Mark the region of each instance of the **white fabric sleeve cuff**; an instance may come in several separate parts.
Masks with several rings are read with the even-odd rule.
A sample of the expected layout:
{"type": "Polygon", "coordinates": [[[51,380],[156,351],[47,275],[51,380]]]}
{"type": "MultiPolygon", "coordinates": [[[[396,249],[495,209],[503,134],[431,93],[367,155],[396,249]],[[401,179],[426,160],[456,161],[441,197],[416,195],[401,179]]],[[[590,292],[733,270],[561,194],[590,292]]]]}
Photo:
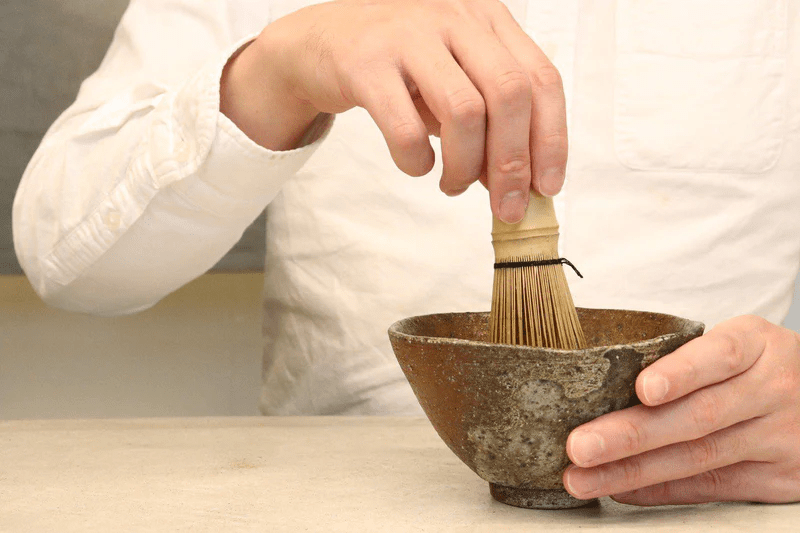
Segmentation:
{"type": "MultiPolygon", "coordinates": [[[[136,120],[147,120],[140,142],[133,149],[124,176],[85,217],[82,222],[61,238],[44,258],[44,275],[37,285],[40,294],[55,292],[74,281],[101,258],[109,254],[113,246],[135,224],[139,223],[148,206],[159,198],[159,191],[171,190],[189,205],[176,205],[175,211],[191,210],[181,217],[215,217],[218,225],[226,227],[228,247],[233,246],[243,231],[278,193],[282,185],[295,174],[311,156],[330,130],[334,116],[320,114],[304,136],[305,145],[289,151],[271,151],[256,144],[219,111],[220,78],[224,67],[231,56],[253,37],[241,41],[204,67],[184,84],[155,98],[148,115],[136,120]]],[[[220,257],[207,257],[212,265],[221,257],[218,244],[213,253],[220,257]]]]}
{"type": "Polygon", "coordinates": [[[194,139],[196,144],[182,146],[164,159],[168,163],[184,156],[187,160],[186,170],[196,174],[198,179],[184,179],[174,182],[173,188],[191,204],[221,217],[255,217],[278,193],[282,185],[296,173],[311,156],[330,130],[334,116],[321,113],[308,128],[298,148],[285,151],[273,151],[256,144],[227,117],[219,111],[221,75],[227,61],[251,41],[252,37],[240,42],[226,53],[222,60],[210,64],[188,83],[177,95],[175,123],[190,128],[194,118],[196,130],[183,139],[194,139]]]}

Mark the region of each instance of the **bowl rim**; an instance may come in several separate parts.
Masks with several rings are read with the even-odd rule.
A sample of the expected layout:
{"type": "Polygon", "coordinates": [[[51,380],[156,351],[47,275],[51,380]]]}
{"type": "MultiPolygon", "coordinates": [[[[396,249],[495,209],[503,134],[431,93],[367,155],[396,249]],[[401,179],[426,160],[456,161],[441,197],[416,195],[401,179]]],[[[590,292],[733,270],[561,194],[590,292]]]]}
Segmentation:
{"type": "Polygon", "coordinates": [[[592,311],[611,311],[655,315],[683,321],[684,327],[680,330],[651,338],[624,344],[612,344],[600,346],[595,346],[574,350],[544,347],[538,347],[497,343],[448,337],[437,337],[411,334],[400,331],[401,327],[412,320],[442,316],[461,315],[486,315],[488,311],[471,311],[432,313],[407,317],[396,321],[388,328],[388,336],[413,342],[419,342],[431,344],[467,345],[473,347],[490,347],[496,350],[513,350],[516,358],[522,353],[539,354],[545,353],[565,355],[570,354],[590,354],[620,347],[641,347],[645,345],[659,345],[683,336],[696,337],[702,335],[706,325],[702,322],[666,313],[625,309],[596,308],[578,307],[577,309],[592,311]]]}

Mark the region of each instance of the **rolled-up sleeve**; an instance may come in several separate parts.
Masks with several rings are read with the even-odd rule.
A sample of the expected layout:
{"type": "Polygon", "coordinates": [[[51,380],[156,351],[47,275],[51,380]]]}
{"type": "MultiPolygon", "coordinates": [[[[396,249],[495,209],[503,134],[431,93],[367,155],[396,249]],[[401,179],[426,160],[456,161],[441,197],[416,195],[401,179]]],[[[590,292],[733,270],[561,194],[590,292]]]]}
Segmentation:
{"type": "MultiPolygon", "coordinates": [[[[213,266],[238,240],[243,232],[312,154],[330,127],[331,117],[322,116],[313,124],[300,148],[283,152],[270,151],[255,144],[219,111],[220,75],[229,58],[253,36],[236,32],[260,29],[254,20],[252,28],[232,27],[229,3],[164,0],[134,0],[125,14],[101,68],[84,83],[75,103],[51,127],[25,172],[14,202],[13,229],[17,257],[36,291],[51,306],[98,314],[122,314],[144,309],[213,266]]],[[[266,6],[261,14],[266,25],[268,15],[266,6]]]]}

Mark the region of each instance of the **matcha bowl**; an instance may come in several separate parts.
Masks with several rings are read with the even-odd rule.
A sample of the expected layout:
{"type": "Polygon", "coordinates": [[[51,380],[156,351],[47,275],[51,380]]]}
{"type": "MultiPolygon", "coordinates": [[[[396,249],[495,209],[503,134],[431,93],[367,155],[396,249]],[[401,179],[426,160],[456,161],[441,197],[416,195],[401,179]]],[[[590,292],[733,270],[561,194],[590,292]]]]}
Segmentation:
{"type": "Polygon", "coordinates": [[[637,311],[579,308],[578,313],[589,347],[579,350],[563,350],[494,344],[488,339],[488,313],[452,313],[411,317],[397,322],[389,328],[389,337],[397,359],[426,415],[443,441],[474,472],[489,483],[492,496],[503,503],[525,508],[560,509],[588,505],[593,500],[578,500],[567,493],[562,484],[562,474],[570,462],[566,454],[566,439],[572,429],[599,416],[636,404],[635,379],[643,368],[701,334],[704,328],[702,323],[664,314],[637,311]]]}

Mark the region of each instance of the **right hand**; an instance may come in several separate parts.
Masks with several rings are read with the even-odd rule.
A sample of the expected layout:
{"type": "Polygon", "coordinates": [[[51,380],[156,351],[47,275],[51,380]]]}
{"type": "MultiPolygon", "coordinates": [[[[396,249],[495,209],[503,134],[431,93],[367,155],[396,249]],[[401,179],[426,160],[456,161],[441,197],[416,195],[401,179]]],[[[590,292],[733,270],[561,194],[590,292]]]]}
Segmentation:
{"type": "Polygon", "coordinates": [[[435,156],[427,135],[441,136],[443,171],[439,188],[448,195],[458,195],[478,179],[489,189],[492,213],[510,224],[522,219],[531,187],[545,195],[557,194],[563,184],[567,155],[567,132],[564,94],[559,72],[498,0],[341,0],[304,8],[270,24],[230,65],[223,79],[222,110],[256,142],[273,149],[288,149],[318,113],[339,113],[359,105],[367,110],[382,132],[396,166],[413,177],[430,172],[435,156]]]}

